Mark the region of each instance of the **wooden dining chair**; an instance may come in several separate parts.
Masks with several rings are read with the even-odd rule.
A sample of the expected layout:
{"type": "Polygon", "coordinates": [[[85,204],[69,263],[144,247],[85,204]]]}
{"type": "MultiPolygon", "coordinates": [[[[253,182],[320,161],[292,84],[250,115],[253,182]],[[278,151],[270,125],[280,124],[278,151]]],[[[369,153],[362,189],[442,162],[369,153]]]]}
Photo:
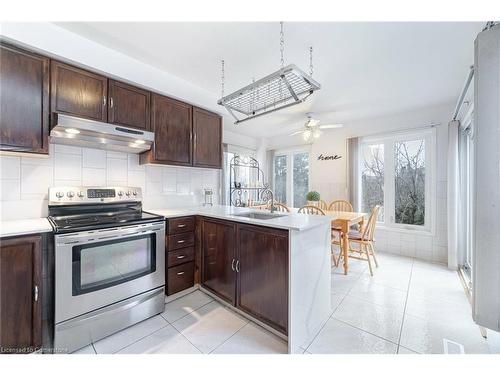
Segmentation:
{"type": "Polygon", "coordinates": [[[336,200],[334,201],[333,201],[329,204],[328,209],[330,211],[338,211],[349,212],[353,212],[353,207],[351,203],[345,200],[336,200]]]}
{"type": "MultiPolygon", "coordinates": [[[[350,259],[351,258],[367,261],[369,266],[370,275],[373,276],[373,271],[370,257],[372,256],[376,267],[378,267],[374,246],[374,234],[376,226],[376,223],[380,206],[376,205],[371,211],[367,224],[362,232],[356,230],[352,230],[348,232],[349,249],[349,253],[357,253],[357,255],[353,255],[349,254],[350,259]],[[351,245],[353,243],[358,244],[359,248],[354,250],[351,245]]],[[[338,259],[339,263],[342,255],[342,252],[338,259]]]]}
{"type": "MultiPolygon", "coordinates": [[[[282,212],[290,212],[290,210],[286,205],[276,202],[274,202],[274,205],[275,211],[282,212]]],[[[271,208],[271,204],[269,201],[265,209],[270,210],[271,208]]]]}
{"type": "Polygon", "coordinates": [[[298,213],[314,215],[325,215],[325,213],[322,209],[317,206],[310,205],[306,205],[299,208],[298,213]]]}
{"type": "MultiPolygon", "coordinates": [[[[332,237],[331,241],[332,245],[339,246],[339,254],[337,258],[334,253],[332,247],[332,257],[334,265],[337,267],[339,263],[341,250],[341,242],[342,238],[341,233],[341,227],[338,225],[332,224],[331,231],[332,229],[332,237]]],[[[335,200],[330,203],[328,207],[328,211],[334,211],[353,212],[353,207],[351,203],[345,200],[335,200]]]]}
{"type": "Polygon", "coordinates": [[[328,210],[328,204],[323,200],[319,200],[317,205],[320,209],[324,210],[328,210]]]}

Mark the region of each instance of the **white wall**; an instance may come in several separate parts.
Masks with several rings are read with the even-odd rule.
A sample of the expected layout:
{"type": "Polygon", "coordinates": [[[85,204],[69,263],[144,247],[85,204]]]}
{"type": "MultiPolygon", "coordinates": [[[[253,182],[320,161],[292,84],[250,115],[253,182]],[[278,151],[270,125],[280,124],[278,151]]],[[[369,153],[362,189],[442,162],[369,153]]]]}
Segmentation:
{"type": "MultiPolygon", "coordinates": [[[[362,120],[346,124],[342,129],[325,131],[318,141],[311,146],[310,163],[310,189],[319,191],[323,199],[328,202],[337,199],[348,199],[347,182],[347,170],[346,139],[355,136],[364,136],[433,124],[439,124],[436,128],[437,159],[436,168],[436,206],[435,229],[432,235],[419,234],[383,229],[377,229],[377,246],[378,250],[445,263],[447,262],[447,213],[446,186],[447,176],[446,172],[447,164],[447,125],[452,115],[455,102],[447,104],[405,112],[389,116],[362,120]],[[327,155],[337,154],[341,156],[340,160],[322,161],[316,160],[320,154],[327,155]]],[[[276,137],[269,140],[269,149],[276,149],[288,147],[304,143],[299,136],[295,137],[276,137]]]]}
{"type": "MultiPolygon", "coordinates": [[[[215,192],[219,192],[219,170],[166,166],[139,165],[138,155],[121,153],[85,148],[51,144],[49,158],[0,155],[0,220],[47,217],[48,188],[52,186],[122,186],[141,187],[144,195],[143,202],[144,209],[199,205],[203,202],[203,187],[212,188],[215,192]]],[[[218,202],[219,194],[215,194],[214,201],[218,202]]]]}

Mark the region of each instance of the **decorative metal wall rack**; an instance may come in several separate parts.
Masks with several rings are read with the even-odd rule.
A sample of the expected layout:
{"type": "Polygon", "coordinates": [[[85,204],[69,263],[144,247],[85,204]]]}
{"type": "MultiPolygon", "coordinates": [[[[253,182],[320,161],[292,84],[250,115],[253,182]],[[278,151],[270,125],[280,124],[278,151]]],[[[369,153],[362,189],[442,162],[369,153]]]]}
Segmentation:
{"type": "Polygon", "coordinates": [[[248,206],[251,201],[253,205],[264,204],[269,200],[268,191],[269,193],[269,185],[264,182],[264,174],[257,160],[251,157],[236,155],[230,160],[230,205],[238,207],[248,206]],[[246,170],[250,179],[246,183],[243,181],[237,181],[239,175],[244,174],[246,170]]]}

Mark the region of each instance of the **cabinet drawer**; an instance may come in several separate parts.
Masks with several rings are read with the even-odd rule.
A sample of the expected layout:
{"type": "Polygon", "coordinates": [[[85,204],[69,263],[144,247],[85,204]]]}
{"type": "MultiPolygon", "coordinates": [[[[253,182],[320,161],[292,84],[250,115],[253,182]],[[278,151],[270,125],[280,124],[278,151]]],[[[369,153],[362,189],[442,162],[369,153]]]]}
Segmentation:
{"type": "Polygon", "coordinates": [[[169,268],[167,272],[167,294],[169,295],[174,294],[190,287],[194,286],[194,262],[190,262],[184,264],[169,268]]]}
{"type": "Polygon", "coordinates": [[[171,219],[168,219],[168,233],[169,235],[194,231],[195,227],[195,220],[193,216],[189,216],[191,217],[183,217],[171,219]]]}
{"type": "Polygon", "coordinates": [[[191,232],[189,233],[185,233],[167,236],[167,247],[168,251],[186,247],[194,246],[195,238],[194,239],[194,234],[195,233],[191,232]]]}
{"type": "Polygon", "coordinates": [[[194,247],[186,247],[168,252],[167,257],[167,267],[171,267],[188,262],[190,262],[194,260],[194,247]]]}

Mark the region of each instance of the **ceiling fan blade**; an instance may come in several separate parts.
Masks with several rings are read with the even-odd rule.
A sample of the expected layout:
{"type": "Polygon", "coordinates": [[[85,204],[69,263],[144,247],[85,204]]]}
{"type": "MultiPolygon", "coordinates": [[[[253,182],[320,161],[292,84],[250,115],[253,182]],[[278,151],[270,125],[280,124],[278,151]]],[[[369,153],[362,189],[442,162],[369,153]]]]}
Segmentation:
{"type": "Polygon", "coordinates": [[[293,136],[304,132],[304,130],[298,130],[300,131],[296,131],[290,134],[289,135],[289,136],[293,136]]]}
{"type": "Polygon", "coordinates": [[[329,124],[325,125],[320,125],[319,128],[322,129],[330,129],[339,128],[343,127],[343,124],[329,124]]]}

